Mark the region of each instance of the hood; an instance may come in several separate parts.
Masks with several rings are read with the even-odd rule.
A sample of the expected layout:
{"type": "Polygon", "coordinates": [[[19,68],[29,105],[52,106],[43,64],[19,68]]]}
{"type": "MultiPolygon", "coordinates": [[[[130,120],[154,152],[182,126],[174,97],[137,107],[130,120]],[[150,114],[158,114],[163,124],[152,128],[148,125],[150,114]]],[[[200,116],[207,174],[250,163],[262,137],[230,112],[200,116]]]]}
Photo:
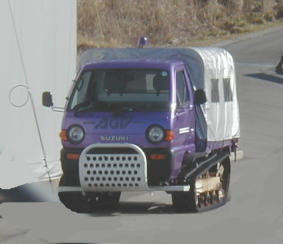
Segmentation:
{"type": "MultiPolygon", "coordinates": [[[[84,129],[85,137],[81,143],[75,145],[69,142],[65,142],[62,144],[66,147],[79,147],[83,148],[94,143],[132,143],[144,148],[154,146],[147,141],[146,135],[147,129],[152,125],[159,125],[165,129],[170,129],[170,112],[122,112],[118,113],[108,112],[93,112],[82,114],[76,116],[73,112],[67,112],[65,116],[62,128],[68,130],[73,125],[79,125],[84,129]]],[[[153,147],[162,147],[165,142],[159,143],[153,147]]]]}

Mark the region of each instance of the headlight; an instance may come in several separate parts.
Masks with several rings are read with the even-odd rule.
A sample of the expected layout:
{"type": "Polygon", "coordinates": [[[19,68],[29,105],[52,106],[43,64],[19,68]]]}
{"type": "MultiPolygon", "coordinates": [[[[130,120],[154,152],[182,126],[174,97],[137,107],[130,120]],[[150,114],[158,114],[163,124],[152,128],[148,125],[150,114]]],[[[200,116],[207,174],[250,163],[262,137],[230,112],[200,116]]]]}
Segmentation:
{"type": "Polygon", "coordinates": [[[76,125],[71,127],[68,129],[68,138],[71,143],[77,144],[83,141],[85,134],[83,128],[80,126],[76,125]]]}
{"type": "Polygon", "coordinates": [[[150,141],[148,142],[155,143],[159,143],[165,139],[165,130],[159,125],[154,125],[150,126],[147,130],[146,134],[147,138],[150,141]]]}

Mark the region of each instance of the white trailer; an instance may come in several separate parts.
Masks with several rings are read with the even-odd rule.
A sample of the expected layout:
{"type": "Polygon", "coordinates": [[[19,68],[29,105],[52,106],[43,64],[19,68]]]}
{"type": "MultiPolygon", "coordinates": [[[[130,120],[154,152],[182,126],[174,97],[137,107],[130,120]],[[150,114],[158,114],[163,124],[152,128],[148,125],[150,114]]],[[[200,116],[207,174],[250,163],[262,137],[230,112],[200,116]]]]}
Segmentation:
{"type": "Polygon", "coordinates": [[[76,0],[24,0],[20,1],[14,0],[0,0],[0,33],[1,37],[0,48],[0,82],[1,86],[0,93],[0,112],[1,116],[0,123],[0,188],[7,189],[27,183],[35,182],[60,176],[61,172],[60,159],[60,152],[61,144],[58,134],[59,134],[62,117],[62,113],[52,113],[42,106],[41,99],[42,91],[50,90],[54,92],[54,99],[58,105],[64,106],[64,99],[70,86],[71,81],[75,75],[76,63],[77,5],[76,0]]]}

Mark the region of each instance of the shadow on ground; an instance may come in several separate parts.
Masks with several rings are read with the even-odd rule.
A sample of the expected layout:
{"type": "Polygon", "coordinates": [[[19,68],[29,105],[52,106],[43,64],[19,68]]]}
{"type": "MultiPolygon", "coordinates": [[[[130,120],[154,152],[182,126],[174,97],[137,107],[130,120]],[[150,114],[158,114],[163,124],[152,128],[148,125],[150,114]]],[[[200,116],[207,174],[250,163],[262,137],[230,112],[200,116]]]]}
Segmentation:
{"type": "MultiPolygon", "coordinates": [[[[275,75],[263,73],[256,73],[254,74],[248,74],[244,75],[246,76],[258,79],[264,80],[270,82],[279,84],[283,85],[283,77],[282,78],[275,75]]],[[[283,71],[282,70],[282,74],[283,76],[283,71]]]]}

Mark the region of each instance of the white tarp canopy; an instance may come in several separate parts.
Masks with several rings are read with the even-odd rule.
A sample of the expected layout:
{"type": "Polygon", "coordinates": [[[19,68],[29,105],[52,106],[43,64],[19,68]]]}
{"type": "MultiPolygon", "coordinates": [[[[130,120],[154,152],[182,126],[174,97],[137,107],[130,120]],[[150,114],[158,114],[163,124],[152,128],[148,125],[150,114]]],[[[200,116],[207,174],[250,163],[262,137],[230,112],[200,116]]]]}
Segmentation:
{"type": "Polygon", "coordinates": [[[221,141],[234,138],[239,138],[240,134],[240,124],[236,85],[235,67],[232,56],[225,50],[221,48],[211,47],[190,47],[188,48],[125,48],[117,49],[113,48],[91,49],[82,54],[77,66],[78,70],[87,63],[96,62],[103,59],[113,59],[146,58],[169,59],[175,59],[184,61],[195,89],[204,89],[207,97],[207,103],[201,106],[201,114],[198,110],[198,120],[197,131],[199,138],[206,140],[210,142],[221,141]]]}
{"type": "Polygon", "coordinates": [[[53,91],[56,105],[64,106],[67,92],[75,75],[76,61],[77,0],[20,0],[0,0],[0,31],[1,37],[0,54],[0,68],[1,80],[0,99],[1,103],[0,112],[1,116],[0,125],[0,188],[7,189],[26,183],[34,182],[47,177],[45,164],[47,163],[52,178],[61,175],[60,158],[61,144],[59,134],[61,125],[62,113],[55,113],[41,105],[41,96],[43,91],[53,91]]]}
{"type": "Polygon", "coordinates": [[[194,49],[200,56],[204,64],[204,88],[207,97],[207,101],[202,107],[206,121],[207,127],[207,141],[220,141],[240,137],[240,128],[239,109],[237,97],[236,81],[235,68],[233,58],[226,50],[219,48],[196,48],[194,49]]]}

